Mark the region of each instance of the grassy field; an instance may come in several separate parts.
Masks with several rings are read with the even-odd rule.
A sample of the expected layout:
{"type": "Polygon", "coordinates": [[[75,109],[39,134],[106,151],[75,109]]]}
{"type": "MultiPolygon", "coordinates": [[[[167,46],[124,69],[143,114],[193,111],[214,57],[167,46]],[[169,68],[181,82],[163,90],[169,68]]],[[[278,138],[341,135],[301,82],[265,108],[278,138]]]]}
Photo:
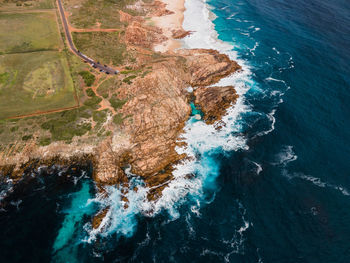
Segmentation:
{"type": "Polygon", "coordinates": [[[56,20],[56,14],[53,12],[44,12],[40,13],[0,13],[0,54],[25,52],[47,50],[56,50],[62,47],[62,41],[61,41],[56,20]]]}
{"type": "Polygon", "coordinates": [[[18,1],[20,0],[0,0],[0,10],[3,11],[21,11],[37,9],[53,9],[54,7],[54,0],[36,0],[32,1],[24,0],[18,1]]]}
{"type": "Polygon", "coordinates": [[[0,56],[0,119],[14,116],[27,114],[38,111],[43,111],[74,106],[76,105],[74,87],[67,62],[64,52],[50,51],[16,54],[8,54],[0,56]]]}
{"type": "Polygon", "coordinates": [[[93,58],[103,64],[121,65],[125,60],[129,59],[125,44],[120,43],[118,35],[118,32],[88,32],[80,33],[74,32],[73,35],[74,42],[77,48],[81,51],[88,56],[93,58]]]}
{"type": "Polygon", "coordinates": [[[80,28],[90,28],[96,26],[98,22],[101,24],[101,28],[120,28],[124,24],[120,22],[118,10],[122,10],[134,15],[138,14],[133,10],[125,8],[129,5],[134,4],[138,0],[68,0],[70,1],[65,0],[64,2],[66,10],[72,13],[69,19],[73,26],[80,28]]]}
{"type": "Polygon", "coordinates": [[[116,90],[119,85],[119,84],[116,77],[110,77],[101,83],[99,87],[97,89],[98,94],[105,98],[109,98],[110,94],[111,94],[116,90]]]}

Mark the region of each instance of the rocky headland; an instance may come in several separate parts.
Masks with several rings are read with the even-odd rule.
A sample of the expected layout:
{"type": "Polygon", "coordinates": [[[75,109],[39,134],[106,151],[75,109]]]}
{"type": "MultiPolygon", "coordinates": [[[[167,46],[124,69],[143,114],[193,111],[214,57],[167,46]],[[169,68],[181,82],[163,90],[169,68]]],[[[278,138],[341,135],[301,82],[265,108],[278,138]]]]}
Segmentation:
{"type": "MultiPolygon", "coordinates": [[[[82,141],[75,138],[68,144],[64,142],[53,142],[46,146],[41,146],[30,140],[21,146],[12,145],[7,150],[0,153],[0,164],[1,174],[17,178],[30,169],[57,164],[69,166],[80,161],[91,161],[93,165],[93,177],[98,187],[102,191],[104,185],[128,185],[128,178],[125,172],[126,167],[131,166],[131,172],[141,177],[150,188],[149,199],[155,199],[160,196],[162,191],[172,179],[172,166],[187,157],[177,153],[175,147],[183,144],[179,139],[179,135],[183,132],[183,128],[191,113],[190,101],[192,101],[200,107],[204,115],[204,121],[211,124],[221,119],[228,107],[234,104],[238,96],[232,86],[224,87],[210,87],[221,79],[241,69],[235,61],[231,61],[228,56],[215,50],[197,49],[182,49],[179,40],[191,33],[183,30],[182,26],[184,6],[182,0],[177,3],[155,1],[147,4],[140,2],[131,8],[142,9],[144,16],[136,16],[120,11],[120,20],[127,25],[125,31],[121,39],[130,51],[137,50],[138,54],[133,68],[147,67],[151,69],[144,75],[135,77],[130,84],[123,83],[118,87],[117,98],[121,101],[127,101],[122,106],[119,113],[121,117],[120,124],[116,126],[111,119],[107,121],[106,126],[112,133],[102,140],[82,141]],[[149,60],[151,50],[158,51],[159,57],[149,60]],[[193,93],[189,92],[189,87],[194,89],[193,93]]],[[[96,228],[99,224],[100,220],[95,217],[94,224],[96,228]]],[[[100,218],[106,215],[106,210],[98,214],[100,218]]]]}

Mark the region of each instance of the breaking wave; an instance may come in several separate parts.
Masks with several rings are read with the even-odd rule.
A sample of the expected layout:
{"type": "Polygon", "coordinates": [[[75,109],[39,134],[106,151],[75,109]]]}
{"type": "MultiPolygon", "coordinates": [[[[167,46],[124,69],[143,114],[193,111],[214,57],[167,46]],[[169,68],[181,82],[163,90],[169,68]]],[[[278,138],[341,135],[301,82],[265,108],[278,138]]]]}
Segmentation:
{"type": "Polygon", "coordinates": [[[282,171],[282,175],[288,179],[289,180],[303,180],[313,184],[315,186],[322,188],[328,188],[338,192],[345,196],[349,196],[350,192],[345,187],[328,182],[324,181],[320,178],[302,173],[300,172],[294,172],[290,173],[287,169],[287,165],[292,162],[296,161],[298,157],[293,151],[293,147],[289,145],[290,146],[284,146],[280,152],[276,157],[277,161],[271,164],[276,165],[283,167],[282,171]]]}
{"type": "Polygon", "coordinates": [[[150,189],[145,187],[141,179],[134,174],[128,189],[120,189],[116,187],[107,187],[108,197],[100,195],[89,201],[98,203],[102,207],[110,208],[98,229],[93,229],[89,223],[84,227],[89,233],[88,242],[94,240],[98,235],[105,236],[115,233],[126,236],[131,236],[135,231],[137,224],[137,215],[153,216],[165,210],[173,220],[180,216],[178,208],[185,202],[194,202],[190,209],[193,214],[200,215],[199,210],[205,196],[206,189],[215,189],[215,180],[219,174],[220,162],[217,158],[218,154],[241,149],[248,149],[246,139],[242,134],[242,113],[247,112],[251,109],[246,105],[244,95],[250,88],[256,86],[250,76],[251,72],[246,62],[239,58],[232,45],[219,40],[212,21],[215,17],[206,3],[200,0],[195,1],[185,1],[186,8],[183,29],[195,32],[183,40],[183,47],[188,48],[201,48],[214,49],[226,54],[242,66],[243,70],[221,80],[216,86],[234,85],[239,97],[235,105],[228,109],[227,114],[221,120],[226,124],[218,131],[214,125],[209,125],[197,120],[193,117],[188,120],[180,140],[186,142],[187,146],[175,148],[179,154],[185,153],[189,158],[181,163],[176,165],[173,173],[174,178],[163,191],[160,199],[153,201],[147,200],[147,193],[150,189]],[[122,198],[122,190],[129,201],[127,207],[122,198]],[[137,192],[131,190],[135,187],[139,188],[137,192]]]}
{"type": "MultiPolygon", "coordinates": [[[[172,220],[179,218],[180,214],[179,209],[184,203],[188,203],[192,214],[199,216],[201,206],[209,195],[215,196],[216,187],[215,183],[220,171],[220,164],[219,155],[240,150],[248,150],[248,139],[244,133],[246,126],[245,115],[254,114],[250,104],[246,99],[248,92],[262,97],[277,98],[274,108],[267,111],[270,113],[256,112],[268,122],[268,127],[259,130],[256,136],[266,135],[274,130],[275,120],[274,115],[278,104],[282,102],[283,92],[263,90],[254,78],[251,68],[247,61],[238,55],[238,45],[235,41],[227,42],[220,40],[213,21],[216,17],[205,0],[185,1],[185,15],[183,25],[184,29],[193,32],[182,40],[183,48],[198,48],[213,49],[228,55],[233,60],[237,61],[241,65],[242,70],[220,80],[215,86],[234,86],[239,97],[235,105],[229,108],[226,115],[222,119],[221,129],[216,129],[216,124],[208,125],[204,122],[192,117],[187,121],[184,132],[179,139],[184,142],[186,146],[175,148],[179,154],[186,154],[189,158],[175,166],[173,173],[174,178],[162,192],[162,197],[154,201],[149,201],[146,196],[149,190],[136,175],[129,175],[133,178],[128,190],[115,187],[107,187],[108,197],[99,196],[90,201],[98,203],[101,208],[110,208],[106,216],[98,229],[92,229],[91,225],[84,226],[90,235],[85,241],[93,241],[98,235],[105,236],[116,233],[117,235],[132,236],[136,228],[138,215],[153,216],[163,211],[167,213],[172,220]],[[129,201],[127,205],[122,201],[122,191],[129,201]],[[139,188],[137,192],[131,190],[135,187],[139,188]]],[[[253,34],[261,29],[250,25],[248,21],[242,21],[253,34]]],[[[254,47],[245,47],[251,54],[259,47],[259,43],[254,40],[254,47]]],[[[256,173],[259,174],[262,170],[261,165],[257,164],[256,173]]],[[[266,82],[280,80],[272,79],[272,72],[266,82]]],[[[229,19],[234,17],[231,12],[229,19]]],[[[287,85],[281,81],[281,85],[287,85]]],[[[194,91],[190,87],[188,91],[194,91]]],[[[286,68],[282,66],[278,68],[286,68]]]]}

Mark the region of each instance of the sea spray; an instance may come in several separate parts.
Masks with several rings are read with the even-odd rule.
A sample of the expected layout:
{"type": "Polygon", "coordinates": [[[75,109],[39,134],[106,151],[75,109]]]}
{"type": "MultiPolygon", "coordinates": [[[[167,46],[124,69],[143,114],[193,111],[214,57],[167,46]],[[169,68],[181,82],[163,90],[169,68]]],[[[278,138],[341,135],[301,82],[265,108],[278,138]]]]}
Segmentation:
{"type": "MultiPolygon", "coordinates": [[[[215,125],[208,125],[194,116],[189,119],[179,140],[187,144],[183,147],[177,147],[176,151],[180,154],[186,153],[187,157],[183,162],[174,166],[173,178],[162,192],[162,196],[154,201],[148,201],[147,196],[148,188],[144,186],[141,179],[134,175],[130,185],[126,192],[125,196],[128,200],[127,207],[122,200],[122,189],[116,186],[106,187],[107,197],[101,195],[92,201],[99,204],[101,208],[110,208],[98,229],[92,229],[90,225],[86,225],[89,235],[86,241],[91,242],[99,235],[103,237],[114,234],[130,237],[134,233],[137,223],[137,215],[153,216],[165,210],[173,220],[179,217],[179,208],[185,202],[191,204],[191,211],[198,215],[201,204],[205,199],[207,194],[216,190],[215,182],[220,170],[220,161],[218,157],[225,152],[236,151],[240,149],[248,149],[242,130],[242,113],[248,112],[250,108],[245,103],[244,95],[250,89],[256,87],[256,83],[250,78],[251,72],[245,61],[238,58],[237,54],[233,49],[233,45],[219,40],[212,21],[215,17],[205,2],[197,0],[195,1],[186,1],[186,7],[184,25],[185,30],[194,32],[183,40],[184,48],[201,48],[214,49],[226,54],[233,60],[235,60],[242,66],[243,70],[221,80],[216,86],[234,85],[239,97],[235,105],[229,108],[226,115],[221,119],[225,124],[221,129],[217,129],[215,125]],[[135,186],[139,189],[136,193],[132,190],[135,186]]],[[[201,114],[192,104],[193,115],[201,114]]]]}

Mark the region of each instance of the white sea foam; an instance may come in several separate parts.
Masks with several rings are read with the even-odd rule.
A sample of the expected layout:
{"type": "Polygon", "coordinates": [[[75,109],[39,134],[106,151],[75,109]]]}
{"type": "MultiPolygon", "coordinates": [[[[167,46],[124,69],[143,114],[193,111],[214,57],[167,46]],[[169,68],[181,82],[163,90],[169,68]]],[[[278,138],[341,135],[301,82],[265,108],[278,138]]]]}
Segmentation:
{"type": "Polygon", "coordinates": [[[232,60],[236,60],[242,67],[242,71],[221,80],[216,86],[234,85],[239,97],[235,105],[229,108],[226,115],[222,119],[224,124],[220,130],[215,129],[215,125],[208,125],[192,118],[187,122],[180,140],[187,142],[187,147],[175,148],[179,154],[185,153],[189,158],[183,162],[176,165],[173,174],[174,178],[162,192],[162,197],[155,201],[147,201],[147,195],[148,189],[142,185],[142,181],[135,177],[125,196],[129,201],[126,209],[122,200],[122,191],[115,187],[105,188],[109,194],[107,198],[100,196],[90,201],[99,203],[101,207],[111,207],[98,229],[92,229],[90,224],[85,226],[90,235],[87,241],[94,240],[98,234],[105,236],[115,233],[128,236],[132,234],[136,225],[136,215],[140,213],[147,216],[152,216],[162,211],[167,211],[171,221],[179,217],[178,207],[185,201],[191,201],[191,212],[200,218],[200,209],[206,189],[215,187],[215,180],[219,173],[220,163],[215,159],[215,154],[227,151],[231,151],[248,148],[245,137],[241,134],[241,114],[251,109],[245,104],[244,94],[255,85],[251,78],[251,71],[246,62],[238,57],[234,49],[233,43],[227,43],[219,40],[212,21],[215,17],[204,0],[185,1],[186,10],[183,26],[185,30],[193,31],[192,34],[183,39],[183,47],[188,48],[204,48],[217,50],[228,55],[232,60]],[[134,186],[138,187],[138,192],[130,191],[134,186]],[[195,175],[189,179],[189,175],[195,175]]]}
{"type": "Polygon", "coordinates": [[[244,254],[244,243],[246,239],[244,235],[245,233],[249,228],[252,224],[246,218],[246,210],[243,205],[240,202],[238,203],[239,207],[238,212],[239,212],[241,216],[242,224],[239,228],[235,230],[234,234],[231,239],[227,240],[222,240],[222,244],[229,245],[232,249],[231,251],[227,253],[224,257],[224,261],[227,262],[231,262],[229,257],[233,254],[244,254]]]}
{"type": "Polygon", "coordinates": [[[239,13],[236,12],[234,13],[233,13],[227,18],[228,20],[233,19],[234,19],[234,17],[239,13]]]}
{"type": "Polygon", "coordinates": [[[335,184],[323,181],[321,178],[315,177],[310,175],[306,175],[302,173],[291,173],[291,174],[286,171],[285,170],[283,174],[290,179],[300,179],[305,180],[309,182],[318,187],[323,188],[328,188],[337,191],[346,196],[350,196],[350,192],[344,187],[339,185],[335,185],[335,184]]]}
{"type": "Polygon", "coordinates": [[[295,179],[299,179],[307,181],[318,187],[323,188],[329,188],[339,192],[344,195],[346,196],[350,196],[350,194],[349,190],[344,187],[340,185],[338,185],[328,182],[323,181],[322,179],[314,176],[304,174],[299,172],[295,172],[291,173],[287,171],[287,166],[290,162],[294,162],[299,157],[294,153],[293,148],[293,146],[284,146],[279,154],[278,154],[276,158],[277,160],[272,164],[276,165],[280,165],[283,167],[282,171],[282,175],[289,179],[290,180],[295,179]]]}
{"type": "Polygon", "coordinates": [[[281,165],[285,167],[289,163],[294,161],[297,160],[298,156],[294,153],[293,148],[293,146],[287,145],[288,146],[284,146],[280,152],[276,157],[277,161],[272,164],[277,165],[281,165]]]}
{"type": "Polygon", "coordinates": [[[259,164],[255,162],[252,162],[256,165],[257,169],[256,167],[256,173],[259,175],[263,170],[262,166],[259,164]]]}

